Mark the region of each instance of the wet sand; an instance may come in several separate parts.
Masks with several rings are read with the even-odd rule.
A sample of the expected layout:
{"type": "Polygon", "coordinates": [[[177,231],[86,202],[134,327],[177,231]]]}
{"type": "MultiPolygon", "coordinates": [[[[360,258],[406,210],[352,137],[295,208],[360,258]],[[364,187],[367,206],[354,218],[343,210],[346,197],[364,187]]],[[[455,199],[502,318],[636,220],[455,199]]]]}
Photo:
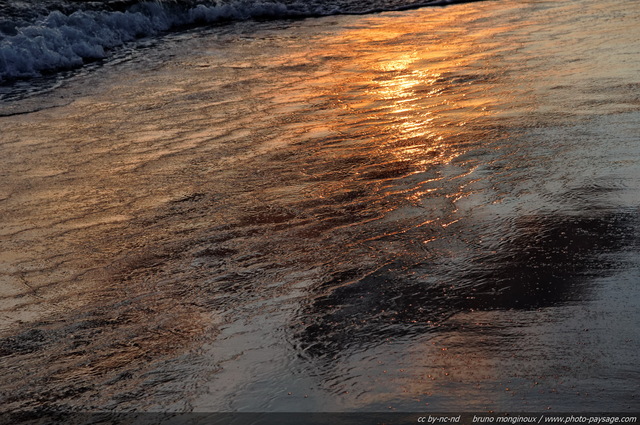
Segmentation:
{"type": "Polygon", "coordinates": [[[637,411],[640,337],[638,326],[640,142],[640,53],[636,38],[640,9],[633,1],[483,2],[392,13],[259,23],[248,22],[172,35],[70,79],[55,90],[21,102],[1,104],[0,263],[0,383],[2,404],[8,411],[36,409],[175,411],[419,411],[431,410],[592,411],[637,411]]]}

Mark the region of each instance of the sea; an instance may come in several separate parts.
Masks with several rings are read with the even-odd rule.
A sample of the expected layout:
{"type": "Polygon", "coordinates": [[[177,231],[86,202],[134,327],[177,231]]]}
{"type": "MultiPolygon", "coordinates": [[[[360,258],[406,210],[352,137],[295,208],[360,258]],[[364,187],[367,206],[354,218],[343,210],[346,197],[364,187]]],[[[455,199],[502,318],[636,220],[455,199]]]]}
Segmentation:
{"type": "Polygon", "coordinates": [[[340,14],[363,14],[420,7],[424,5],[441,5],[457,2],[453,0],[434,0],[420,3],[403,0],[388,0],[376,2],[342,1],[259,1],[245,0],[235,1],[178,0],[135,1],[127,0],[88,1],[78,0],[43,0],[36,1],[2,0],[0,4],[0,46],[0,82],[15,78],[28,77],[78,67],[89,61],[104,59],[110,51],[136,39],[155,36],[178,29],[237,21],[261,20],[299,19],[340,14]]]}
{"type": "MultiPolygon", "coordinates": [[[[0,0],[0,421],[13,422],[53,413],[377,413],[417,415],[386,418],[382,423],[415,423],[432,413],[493,415],[529,413],[541,421],[545,415],[599,413],[636,415],[640,410],[640,4],[637,0],[488,0],[484,1],[338,0],[160,0],[156,1],[0,0]]],[[[223,417],[236,423],[263,423],[251,417],[223,417]]],[[[290,423],[305,423],[305,416],[293,416],[290,423]]],[[[329,414],[316,423],[338,422],[329,414]]]]}

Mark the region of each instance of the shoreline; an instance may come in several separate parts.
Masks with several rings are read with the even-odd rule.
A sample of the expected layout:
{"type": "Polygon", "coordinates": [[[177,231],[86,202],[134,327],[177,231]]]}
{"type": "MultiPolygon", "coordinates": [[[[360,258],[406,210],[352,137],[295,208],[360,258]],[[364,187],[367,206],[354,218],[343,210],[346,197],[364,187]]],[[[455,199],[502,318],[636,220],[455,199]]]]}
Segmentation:
{"type": "Polygon", "coordinates": [[[302,411],[457,410],[463,405],[478,411],[623,410],[634,405],[638,393],[624,384],[637,370],[639,336],[634,326],[638,247],[636,138],[640,107],[633,93],[638,53],[623,30],[638,20],[637,11],[611,7],[615,22],[598,13],[603,7],[584,0],[584,5],[476,3],[367,16],[338,16],[309,21],[233,26],[169,40],[159,48],[71,81],[44,97],[72,99],[70,103],[25,115],[1,117],[4,180],[1,194],[3,283],[5,293],[2,359],[9,372],[2,378],[4,405],[15,411],[44,407],[63,410],[212,411],[302,411]],[[599,40],[596,49],[569,41],[599,40]]]}

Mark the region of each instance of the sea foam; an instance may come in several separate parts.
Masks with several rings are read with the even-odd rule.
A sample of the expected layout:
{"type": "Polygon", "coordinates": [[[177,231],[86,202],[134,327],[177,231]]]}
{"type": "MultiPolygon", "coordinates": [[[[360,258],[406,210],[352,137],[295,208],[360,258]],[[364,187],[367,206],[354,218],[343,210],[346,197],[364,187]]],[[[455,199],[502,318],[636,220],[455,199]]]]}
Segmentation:
{"type": "Polygon", "coordinates": [[[138,4],[125,11],[76,11],[68,15],[59,11],[55,11],[31,24],[16,28],[16,34],[3,37],[0,41],[0,82],[14,78],[37,76],[44,72],[77,67],[90,60],[104,58],[109,50],[141,37],[156,35],[172,28],[196,24],[208,24],[223,21],[262,18],[279,18],[296,17],[322,13],[299,5],[295,7],[273,2],[238,2],[211,6],[201,4],[190,8],[182,8],[161,3],[144,3],[138,4]]]}

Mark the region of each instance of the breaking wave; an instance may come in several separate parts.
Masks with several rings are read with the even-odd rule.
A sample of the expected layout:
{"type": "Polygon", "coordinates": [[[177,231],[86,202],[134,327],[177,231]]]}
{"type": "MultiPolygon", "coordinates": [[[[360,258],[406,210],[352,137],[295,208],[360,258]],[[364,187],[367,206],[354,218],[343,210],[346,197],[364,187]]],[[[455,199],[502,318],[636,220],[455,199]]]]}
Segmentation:
{"type": "Polygon", "coordinates": [[[317,2],[299,3],[295,2],[255,1],[241,0],[236,2],[209,4],[204,3],[164,2],[111,2],[79,4],[74,11],[66,2],[31,12],[32,16],[25,16],[24,10],[3,6],[9,13],[7,18],[0,18],[0,83],[17,78],[31,77],[58,70],[76,68],[87,62],[105,58],[109,50],[142,37],[152,36],[174,29],[188,26],[214,24],[220,22],[268,19],[284,19],[314,17],[339,14],[361,14],[378,12],[386,10],[399,10],[429,5],[443,5],[456,2],[456,0],[442,0],[413,3],[394,0],[381,3],[317,2]]]}

